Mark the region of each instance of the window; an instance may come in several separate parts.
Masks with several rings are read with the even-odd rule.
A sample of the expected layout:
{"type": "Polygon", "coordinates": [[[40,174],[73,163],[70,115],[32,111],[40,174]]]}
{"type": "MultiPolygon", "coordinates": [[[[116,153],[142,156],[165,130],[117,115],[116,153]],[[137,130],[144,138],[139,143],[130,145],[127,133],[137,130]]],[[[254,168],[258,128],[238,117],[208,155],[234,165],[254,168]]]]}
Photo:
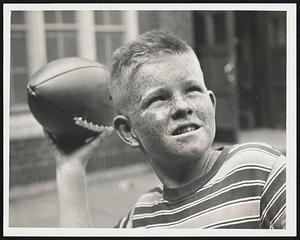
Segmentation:
{"type": "Polygon", "coordinates": [[[102,63],[108,66],[111,64],[111,58],[113,51],[123,44],[124,40],[125,31],[125,27],[123,23],[123,11],[95,11],[94,14],[96,44],[97,56],[97,60],[102,63]]]}
{"type": "Polygon", "coordinates": [[[26,85],[28,81],[28,68],[27,64],[28,60],[27,58],[26,43],[26,34],[25,15],[23,11],[12,11],[11,18],[11,70],[10,79],[11,77],[10,84],[11,84],[10,91],[10,102],[11,106],[19,107],[23,108],[27,100],[26,91],[26,85]]]}
{"type": "Polygon", "coordinates": [[[77,33],[76,16],[74,11],[44,11],[44,17],[46,32],[46,39],[47,61],[49,62],[53,60],[58,58],[78,56],[77,49],[77,33]]]}

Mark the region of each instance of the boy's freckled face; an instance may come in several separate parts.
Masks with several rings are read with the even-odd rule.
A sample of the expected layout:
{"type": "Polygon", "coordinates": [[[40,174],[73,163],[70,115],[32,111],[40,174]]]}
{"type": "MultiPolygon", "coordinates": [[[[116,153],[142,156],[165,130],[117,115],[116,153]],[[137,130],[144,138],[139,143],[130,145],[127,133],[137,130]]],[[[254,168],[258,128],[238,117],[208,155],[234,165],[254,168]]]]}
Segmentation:
{"type": "Polygon", "coordinates": [[[215,134],[215,113],[214,106],[205,85],[202,72],[197,58],[194,53],[191,51],[178,55],[165,55],[161,57],[157,57],[144,64],[135,76],[134,84],[129,87],[131,87],[130,98],[129,102],[132,110],[129,116],[132,130],[136,136],[154,165],[158,167],[166,167],[171,163],[180,164],[184,161],[194,160],[201,157],[211,145],[215,134]]]}

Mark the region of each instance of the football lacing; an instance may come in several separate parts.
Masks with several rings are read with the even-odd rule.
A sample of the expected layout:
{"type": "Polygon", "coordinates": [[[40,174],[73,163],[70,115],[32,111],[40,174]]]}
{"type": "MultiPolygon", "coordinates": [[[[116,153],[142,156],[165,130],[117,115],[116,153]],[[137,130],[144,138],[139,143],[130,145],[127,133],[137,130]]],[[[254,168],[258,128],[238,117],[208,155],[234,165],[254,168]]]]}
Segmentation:
{"type": "Polygon", "coordinates": [[[87,121],[88,120],[81,118],[83,117],[74,117],[73,119],[75,122],[75,124],[89,130],[100,133],[101,131],[102,133],[104,129],[113,130],[112,126],[106,126],[102,125],[100,126],[91,122],[87,121]]]}

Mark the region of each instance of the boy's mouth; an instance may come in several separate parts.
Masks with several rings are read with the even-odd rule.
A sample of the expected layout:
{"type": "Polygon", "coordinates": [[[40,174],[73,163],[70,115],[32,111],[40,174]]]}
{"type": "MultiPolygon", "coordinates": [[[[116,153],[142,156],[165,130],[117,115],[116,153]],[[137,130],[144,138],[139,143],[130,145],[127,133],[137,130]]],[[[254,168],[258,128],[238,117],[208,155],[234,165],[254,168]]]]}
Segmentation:
{"type": "Polygon", "coordinates": [[[194,131],[200,128],[201,127],[196,124],[190,124],[188,125],[184,125],[177,128],[172,132],[172,135],[175,136],[190,132],[194,131]]]}

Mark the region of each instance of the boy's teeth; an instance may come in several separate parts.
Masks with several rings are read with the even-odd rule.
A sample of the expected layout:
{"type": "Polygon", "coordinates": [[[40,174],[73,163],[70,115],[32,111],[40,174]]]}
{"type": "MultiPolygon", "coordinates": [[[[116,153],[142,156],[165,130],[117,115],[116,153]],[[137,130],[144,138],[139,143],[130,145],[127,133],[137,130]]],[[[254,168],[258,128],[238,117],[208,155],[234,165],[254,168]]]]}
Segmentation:
{"type": "Polygon", "coordinates": [[[192,131],[196,128],[192,127],[188,127],[186,128],[185,128],[181,130],[180,129],[180,134],[181,134],[192,131]]]}

